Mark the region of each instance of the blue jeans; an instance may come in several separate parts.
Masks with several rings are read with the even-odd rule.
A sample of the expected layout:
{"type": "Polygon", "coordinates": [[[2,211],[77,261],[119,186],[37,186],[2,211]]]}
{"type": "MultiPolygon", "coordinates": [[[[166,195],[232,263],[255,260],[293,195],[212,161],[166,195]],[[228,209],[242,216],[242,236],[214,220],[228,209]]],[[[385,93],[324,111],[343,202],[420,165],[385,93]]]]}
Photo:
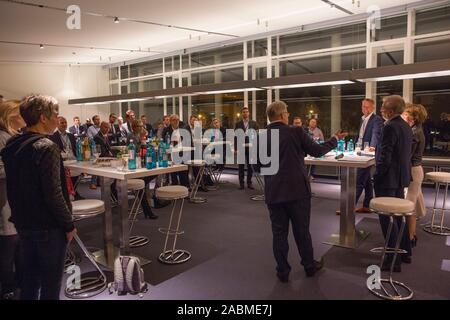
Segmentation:
{"type": "Polygon", "coordinates": [[[22,272],[23,271],[21,287],[21,300],[59,300],[62,279],[67,246],[66,233],[61,229],[50,229],[52,230],[30,231],[19,231],[21,252],[23,264],[22,272]]]}

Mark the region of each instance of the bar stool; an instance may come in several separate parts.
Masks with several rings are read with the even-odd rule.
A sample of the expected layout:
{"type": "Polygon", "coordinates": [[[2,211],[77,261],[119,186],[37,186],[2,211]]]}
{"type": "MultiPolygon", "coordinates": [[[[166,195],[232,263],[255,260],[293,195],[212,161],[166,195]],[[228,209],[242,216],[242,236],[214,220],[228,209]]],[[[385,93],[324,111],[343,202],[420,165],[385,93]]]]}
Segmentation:
{"type": "Polygon", "coordinates": [[[265,189],[264,180],[262,176],[261,178],[260,172],[261,171],[257,170],[256,166],[252,165],[254,175],[260,190],[262,190],[263,193],[258,195],[254,195],[250,197],[251,200],[256,201],[263,201],[265,200],[264,189],[265,189]]]}
{"type": "Polygon", "coordinates": [[[190,160],[185,163],[189,166],[199,168],[197,176],[195,178],[191,191],[189,195],[189,201],[197,204],[204,203],[208,200],[205,198],[195,196],[197,195],[198,188],[203,180],[204,170],[205,170],[206,162],[203,160],[190,160]]]}
{"type": "Polygon", "coordinates": [[[178,264],[183,263],[187,261],[191,258],[191,253],[185,250],[180,249],[176,249],[176,246],[183,208],[184,203],[184,199],[189,196],[189,192],[187,188],[183,186],[167,186],[165,187],[161,187],[156,190],[156,197],[160,199],[173,201],[173,205],[171,213],[167,230],[165,242],[163,252],[159,256],[159,261],[163,263],[170,264],[178,264]],[[181,206],[178,215],[177,224],[175,230],[171,224],[174,219],[174,214],[177,202],[181,198],[181,206]],[[169,246],[169,237],[173,235],[173,239],[171,245],[169,246]],[[172,248],[169,250],[167,249],[171,246],[172,248]],[[169,231],[173,230],[173,232],[169,231]]]}
{"type": "Polygon", "coordinates": [[[406,224],[406,217],[411,216],[414,212],[415,207],[414,203],[409,200],[391,197],[378,197],[371,200],[369,206],[371,210],[379,215],[388,216],[390,220],[386,236],[386,239],[384,247],[374,248],[369,251],[377,253],[382,252],[380,267],[381,270],[387,252],[394,254],[390,268],[389,278],[380,278],[378,282],[379,288],[372,288],[367,282],[367,288],[375,295],[381,298],[389,300],[407,300],[413,298],[413,291],[403,283],[392,279],[392,274],[395,262],[398,254],[404,254],[408,252],[399,248],[406,224]],[[402,219],[401,227],[397,236],[395,248],[390,248],[388,245],[394,222],[394,217],[401,217],[402,219]],[[383,283],[389,284],[392,288],[391,292],[387,290],[383,283]],[[402,290],[404,294],[400,293],[402,290]]]}
{"type": "Polygon", "coordinates": [[[445,212],[450,210],[450,209],[446,209],[446,201],[448,192],[448,188],[450,183],[450,172],[430,172],[426,174],[426,179],[436,183],[436,188],[431,223],[424,226],[424,231],[434,234],[448,236],[450,235],[450,227],[444,226],[445,212]],[[441,184],[445,186],[445,195],[444,193],[443,203],[441,208],[436,207],[436,206],[441,184]],[[440,225],[435,224],[435,223],[439,210],[441,215],[440,218],[440,225]]]}
{"type": "MultiPolygon", "coordinates": [[[[133,193],[134,199],[130,210],[129,211],[129,220],[131,221],[130,228],[130,234],[131,234],[134,224],[137,220],[137,216],[141,211],[141,204],[142,200],[145,195],[145,184],[144,180],[140,179],[128,179],[127,182],[127,188],[129,192],[133,193]]],[[[136,247],[140,247],[145,245],[149,243],[149,238],[144,236],[139,236],[135,235],[129,237],[129,244],[132,248],[136,247]]]]}
{"type": "MultiPolygon", "coordinates": [[[[77,299],[89,298],[103,292],[107,286],[107,280],[106,276],[88,251],[79,237],[76,234],[74,238],[84,254],[99,273],[98,277],[90,276],[85,276],[81,275],[80,284],[79,288],[75,288],[66,286],[65,290],[65,294],[68,298],[77,299]]],[[[104,202],[100,200],[91,199],[87,200],[72,201],[72,213],[74,222],[89,218],[92,218],[105,212],[104,202]]]]}

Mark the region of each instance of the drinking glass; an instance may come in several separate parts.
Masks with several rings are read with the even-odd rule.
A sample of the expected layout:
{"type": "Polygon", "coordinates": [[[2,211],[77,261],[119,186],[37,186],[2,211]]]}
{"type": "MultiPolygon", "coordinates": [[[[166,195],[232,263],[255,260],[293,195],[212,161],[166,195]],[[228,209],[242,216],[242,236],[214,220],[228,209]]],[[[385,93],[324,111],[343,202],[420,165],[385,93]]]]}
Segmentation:
{"type": "Polygon", "coordinates": [[[369,150],[369,142],[364,142],[364,152],[368,152],[369,150]]]}

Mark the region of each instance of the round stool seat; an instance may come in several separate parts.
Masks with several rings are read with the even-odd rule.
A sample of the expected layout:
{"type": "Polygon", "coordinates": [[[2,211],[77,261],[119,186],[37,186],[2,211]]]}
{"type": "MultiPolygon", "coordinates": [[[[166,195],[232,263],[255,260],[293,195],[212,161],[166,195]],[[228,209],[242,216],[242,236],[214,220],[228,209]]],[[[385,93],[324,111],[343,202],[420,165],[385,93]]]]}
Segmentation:
{"type": "Polygon", "coordinates": [[[130,190],[134,191],[143,189],[145,188],[145,184],[144,180],[140,179],[131,179],[127,180],[127,189],[130,190]]]}
{"type": "Polygon", "coordinates": [[[378,213],[384,213],[390,215],[399,215],[403,216],[403,215],[407,216],[413,213],[415,208],[414,203],[408,200],[392,197],[379,197],[371,199],[369,206],[371,210],[375,211],[378,213]]]}
{"type": "Polygon", "coordinates": [[[188,197],[189,193],[188,188],[187,188],[183,186],[166,186],[156,189],[156,197],[159,198],[167,200],[171,200],[180,199],[188,197]]]}
{"type": "Polygon", "coordinates": [[[190,160],[186,162],[186,164],[192,166],[196,166],[200,167],[206,165],[206,161],[204,160],[190,160]]]}
{"type": "Polygon", "coordinates": [[[92,216],[103,213],[105,210],[105,206],[103,201],[94,199],[87,199],[85,200],[80,200],[74,201],[72,202],[72,206],[73,216],[79,218],[84,218],[90,216],[92,216]]]}
{"type": "Polygon", "coordinates": [[[430,172],[426,173],[426,179],[427,179],[434,182],[449,183],[450,183],[450,172],[430,172]]]}

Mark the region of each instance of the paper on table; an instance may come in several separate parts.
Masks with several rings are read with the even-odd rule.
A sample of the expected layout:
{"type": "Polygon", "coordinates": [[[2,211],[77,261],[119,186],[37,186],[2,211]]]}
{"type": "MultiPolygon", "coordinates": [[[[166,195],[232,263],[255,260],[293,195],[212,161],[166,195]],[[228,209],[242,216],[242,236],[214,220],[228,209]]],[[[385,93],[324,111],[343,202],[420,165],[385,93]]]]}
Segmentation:
{"type": "Polygon", "coordinates": [[[365,162],[373,158],[371,157],[364,156],[352,155],[344,155],[344,157],[340,159],[337,160],[340,161],[358,161],[365,162]]]}

